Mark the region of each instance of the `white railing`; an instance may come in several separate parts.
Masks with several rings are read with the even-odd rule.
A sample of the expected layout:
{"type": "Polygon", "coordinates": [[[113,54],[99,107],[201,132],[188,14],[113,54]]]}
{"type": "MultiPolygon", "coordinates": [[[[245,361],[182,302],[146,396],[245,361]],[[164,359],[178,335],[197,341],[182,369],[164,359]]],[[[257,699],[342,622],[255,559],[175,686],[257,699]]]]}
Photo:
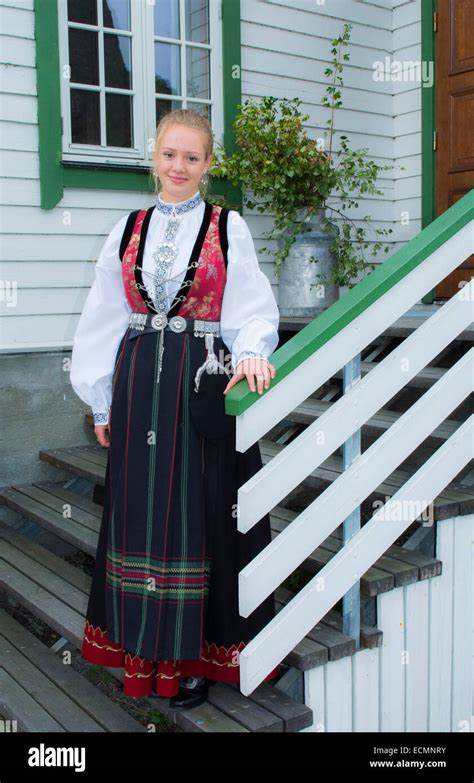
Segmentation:
{"type": "MultiPolygon", "coordinates": [[[[241,616],[247,616],[302,563],[367,496],[376,489],[397,466],[473,391],[474,349],[469,351],[303,512],[239,573],[239,604],[241,616]]],[[[356,582],[473,457],[474,417],[470,417],[449,439],[275,617],[240,653],[240,688],[247,696],[356,582]]],[[[474,281],[466,285],[318,419],[238,490],[238,529],[245,533],[276,505],[473,322],[474,281]]],[[[474,250],[474,221],[470,221],[368,308],[241,415],[237,417],[237,449],[244,451],[276,424],[427,293],[474,250]]]]}

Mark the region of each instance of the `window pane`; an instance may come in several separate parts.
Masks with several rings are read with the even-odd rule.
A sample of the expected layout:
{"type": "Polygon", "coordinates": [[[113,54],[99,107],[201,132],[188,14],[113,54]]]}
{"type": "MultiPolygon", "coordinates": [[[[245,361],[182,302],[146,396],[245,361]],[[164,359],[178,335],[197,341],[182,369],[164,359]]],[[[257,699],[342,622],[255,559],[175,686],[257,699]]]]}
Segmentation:
{"type": "Polygon", "coordinates": [[[94,91],[71,89],[71,135],[73,143],[100,145],[100,112],[99,93],[94,91]]]}
{"type": "Polygon", "coordinates": [[[69,28],[69,61],[71,69],[71,81],[82,84],[88,84],[99,85],[98,45],[98,33],[94,31],[83,30],[81,29],[69,28]]]}
{"type": "Polygon", "coordinates": [[[191,102],[187,101],[187,108],[191,109],[202,114],[211,122],[210,113],[210,104],[204,104],[191,102]]]}
{"type": "Polygon", "coordinates": [[[178,45],[155,42],[155,90],[157,93],[172,94],[181,94],[180,56],[180,47],[178,45]]]}
{"type": "Polygon", "coordinates": [[[185,0],[185,38],[187,40],[199,43],[209,43],[209,31],[208,0],[185,0]]]}
{"type": "Polygon", "coordinates": [[[105,82],[106,86],[128,89],[132,88],[131,69],[131,41],[129,37],[110,34],[104,34],[105,82]]]}
{"type": "Polygon", "coordinates": [[[130,5],[129,0],[103,0],[103,25],[106,27],[122,30],[130,30],[130,5]]]}
{"type": "Polygon", "coordinates": [[[67,9],[68,7],[68,20],[71,21],[95,25],[97,24],[97,9],[96,0],[68,0],[67,9]]]}
{"type": "Polygon", "coordinates": [[[157,125],[163,115],[170,112],[182,108],[182,100],[169,100],[160,98],[156,100],[156,121],[155,126],[157,125]]]}
{"type": "Polygon", "coordinates": [[[154,35],[170,38],[180,38],[179,9],[179,0],[155,0],[154,11],[154,35]]]}
{"type": "Polygon", "coordinates": [[[187,95],[191,97],[210,99],[210,80],[209,75],[210,71],[209,62],[209,50],[188,46],[186,49],[186,69],[187,95]]]}
{"type": "Polygon", "coordinates": [[[106,93],[106,145],[128,148],[132,148],[132,138],[133,134],[132,121],[132,96],[112,93],[106,93]]]}

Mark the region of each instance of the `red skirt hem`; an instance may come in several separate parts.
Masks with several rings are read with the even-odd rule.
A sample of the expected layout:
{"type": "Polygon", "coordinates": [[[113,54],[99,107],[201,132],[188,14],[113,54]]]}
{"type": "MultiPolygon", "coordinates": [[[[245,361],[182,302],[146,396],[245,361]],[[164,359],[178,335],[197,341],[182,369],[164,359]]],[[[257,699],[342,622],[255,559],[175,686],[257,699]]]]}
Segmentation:
{"type": "MultiPolygon", "coordinates": [[[[125,695],[136,698],[142,698],[154,693],[161,697],[172,697],[178,693],[180,677],[193,675],[229,683],[239,683],[240,679],[239,653],[245,646],[244,642],[226,648],[222,645],[218,647],[215,643],[204,642],[201,659],[195,660],[150,660],[122,649],[120,645],[109,640],[105,630],[98,626],[94,627],[86,620],[81,652],[82,656],[91,663],[102,666],[124,668],[123,690],[125,695]]],[[[278,665],[265,677],[265,681],[271,680],[281,673],[278,665]]]]}

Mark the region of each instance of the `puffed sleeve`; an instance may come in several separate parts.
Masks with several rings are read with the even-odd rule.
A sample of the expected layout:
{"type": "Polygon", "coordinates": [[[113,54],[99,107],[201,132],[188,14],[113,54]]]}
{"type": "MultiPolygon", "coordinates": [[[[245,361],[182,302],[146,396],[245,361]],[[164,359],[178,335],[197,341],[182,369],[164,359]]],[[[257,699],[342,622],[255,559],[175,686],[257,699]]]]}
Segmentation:
{"type": "Polygon", "coordinates": [[[247,222],[237,211],[229,210],[227,229],[228,239],[228,255],[227,278],[223,296],[221,312],[221,335],[231,354],[232,367],[234,370],[239,361],[248,356],[268,357],[278,345],[279,310],[268,277],[260,270],[255,248],[247,222]]]}
{"type": "Polygon", "coordinates": [[[107,424],[109,419],[112,378],[118,346],[127,328],[131,309],[126,298],[122,280],[121,263],[119,255],[120,244],[128,215],[124,215],[116,224],[105,241],[95,267],[95,278],[87,296],[74,336],[70,372],[70,381],[75,393],[92,409],[95,424],[107,424]]]}

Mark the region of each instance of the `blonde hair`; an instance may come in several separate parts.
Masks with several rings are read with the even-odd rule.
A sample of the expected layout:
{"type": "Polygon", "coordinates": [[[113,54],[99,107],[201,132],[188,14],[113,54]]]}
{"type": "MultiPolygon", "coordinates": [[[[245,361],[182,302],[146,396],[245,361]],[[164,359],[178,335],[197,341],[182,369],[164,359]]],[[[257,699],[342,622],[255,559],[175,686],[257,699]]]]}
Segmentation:
{"type": "MultiPolygon", "coordinates": [[[[158,151],[160,140],[166,128],[176,124],[181,125],[201,131],[204,136],[205,159],[207,160],[213,152],[214,137],[211,126],[207,118],[201,113],[191,109],[180,109],[168,112],[161,117],[156,129],[153,163],[150,173],[153,180],[153,184],[155,195],[159,192],[161,186],[159,178],[155,171],[156,158],[158,151]]],[[[207,171],[203,176],[207,179],[200,189],[207,192],[209,184],[209,175],[207,171]]]]}

